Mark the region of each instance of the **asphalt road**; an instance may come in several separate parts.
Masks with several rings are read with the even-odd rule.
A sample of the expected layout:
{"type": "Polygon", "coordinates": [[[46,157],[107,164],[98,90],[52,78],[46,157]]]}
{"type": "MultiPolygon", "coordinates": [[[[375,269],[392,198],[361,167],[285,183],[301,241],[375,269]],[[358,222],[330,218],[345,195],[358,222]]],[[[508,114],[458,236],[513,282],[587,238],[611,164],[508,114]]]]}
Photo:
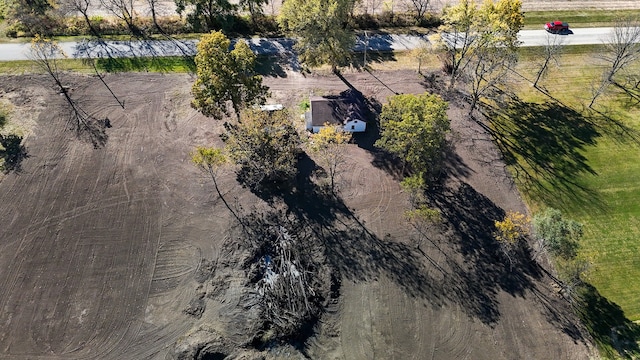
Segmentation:
{"type": "Polygon", "coordinates": [[[601,44],[606,42],[613,30],[610,26],[605,28],[579,28],[571,29],[568,33],[560,34],[551,34],[542,29],[540,30],[531,30],[521,31],[519,34],[519,40],[523,42],[523,46],[543,46],[555,40],[563,45],[578,45],[601,44]]]}
{"type": "MultiPolygon", "coordinates": [[[[71,42],[63,42],[59,44],[69,58],[128,57],[178,56],[195,54],[196,40],[129,41],[99,41],[71,42]]],[[[520,32],[521,46],[542,46],[555,39],[565,45],[600,44],[604,42],[613,28],[574,28],[570,33],[559,35],[549,34],[543,30],[524,30],[520,32]]],[[[392,51],[409,50],[419,46],[423,38],[419,36],[409,35],[374,35],[376,36],[360,37],[354,51],[363,51],[365,47],[369,50],[378,51],[392,51]]],[[[284,38],[269,39],[265,38],[249,39],[249,44],[255,53],[273,55],[279,54],[285,56],[292,53],[293,40],[284,38]]],[[[29,60],[29,44],[18,44],[6,43],[0,45],[0,61],[29,60]]]]}

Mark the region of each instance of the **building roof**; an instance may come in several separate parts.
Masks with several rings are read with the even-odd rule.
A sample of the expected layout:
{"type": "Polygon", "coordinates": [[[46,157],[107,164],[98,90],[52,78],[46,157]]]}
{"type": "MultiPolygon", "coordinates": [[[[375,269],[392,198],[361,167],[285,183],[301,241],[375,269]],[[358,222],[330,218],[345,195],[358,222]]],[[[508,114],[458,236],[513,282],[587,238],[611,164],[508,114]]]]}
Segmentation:
{"type": "Polygon", "coordinates": [[[266,104],[260,106],[260,110],[265,111],[270,111],[268,112],[282,110],[284,108],[282,104],[266,104]]]}
{"type": "Polygon", "coordinates": [[[352,120],[359,120],[364,121],[363,107],[364,103],[361,93],[351,90],[347,90],[336,96],[327,96],[323,97],[317,96],[310,97],[311,123],[312,126],[321,126],[327,123],[339,125],[343,125],[352,120]]]}

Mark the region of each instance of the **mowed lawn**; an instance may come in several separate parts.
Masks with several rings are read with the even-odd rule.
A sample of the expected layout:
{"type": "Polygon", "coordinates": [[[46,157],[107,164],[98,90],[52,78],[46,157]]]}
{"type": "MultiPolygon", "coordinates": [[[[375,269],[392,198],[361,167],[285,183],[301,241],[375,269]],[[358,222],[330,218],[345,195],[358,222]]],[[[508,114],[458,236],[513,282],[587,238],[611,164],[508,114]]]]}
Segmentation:
{"type": "MultiPolygon", "coordinates": [[[[548,107],[564,106],[575,111],[564,110],[559,120],[568,123],[568,128],[555,123],[556,128],[546,128],[557,137],[548,140],[575,147],[572,152],[561,147],[551,148],[554,154],[538,155],[552,170],[531,171],[536,179],[518,175],[519,185],[533,210],[548,206],[559,208],[569,217],[583,223],[585,232],[582,242],[582,255],[590,259],[593,265],[588,274],[588,279],[605,298],[621,307],[628,320],[640,321],[640,217],[640,106],[639,99],[631,101],[629,96],[619,92],[600,98],[595,107],[600,113],[586,110],[590,102],[592,89],[600,77],[603,69],[600,61],[595,54],[603,50],[598,47],[576,47],[568,50],[561,58],[559,67],[552,66],[548,75],[541,83],[558,104],[523,81],[514,84],[524,102],[546,103],[548,107]]],[[[522,55],[518,72],[528,78],[533,80],[536,68],[534,63],[540,59],[541,49],[527,49],[522,55]]],[[[536,168],[535,161],[533,166],[526,164],[525,169],[536,168]]],[[[640,74],[640,64],[635,69],[635,74],[640,74]]]]}

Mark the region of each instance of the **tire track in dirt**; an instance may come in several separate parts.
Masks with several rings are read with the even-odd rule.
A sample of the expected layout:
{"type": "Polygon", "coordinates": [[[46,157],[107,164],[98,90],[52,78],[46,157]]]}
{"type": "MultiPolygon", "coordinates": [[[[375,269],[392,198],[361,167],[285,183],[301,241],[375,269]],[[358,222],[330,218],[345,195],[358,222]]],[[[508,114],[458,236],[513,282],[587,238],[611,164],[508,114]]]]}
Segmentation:
{"type": "MultiPolygon", "coordinates": [[[[188,153],[194,144],[210,145],[217,124],[186,110],[183,117],[177,110],[183,105],[168,103],[175,88],[188,92],[190,77],[179,75],[128,74],[109,77],[128,106],[125,112],[111,106],[98,88],[85,87],[94,108],[109,116],[112,123],[106,148],[96,150],[71,140],[64,131],[36,134],[29,140],[30,155],[22,175],[9,175],[0,185],[0,201],[9,204],[0,219],[7,227],[0,229],[0,283],[12,291],[0,295],[0,352],[12,359],[163,359],[176,339],[197,323],[210,322],[224,336],[239,338],[256,317],[240,303],[245,284],[243,278],[227,277],[229,287],[220,298],[207,299],[207,311],[199,321],[181,313],[199,285],[192,277],[200,258],[213,259],[223,243],[228,216],[207,182],[188,161],[188,153]]],[[[444,293],[446,281],[463,282],[465,274],[453,273],[454,264],[469,272],[448,234],[443,235],[445,254],[426,243],[423,248],[429,259],[411,255],[418,251],[398,252],[385,257],[384,247],[404,250],[410,232],[401,217],[407,201],[393,178],[371,164],[373,155],[360,148],[350,153],[350,167],[341,186],[345,203],[378,239],[369,249],[354,249],[360,261],[395,261],[396,267],[362,263],[358,279],[342,281],[340,304],[321,320],[323,331],[310,340],[310,352],[321,358],[363,358],[502,359],[527,356],[543,358],[547,351],[562,358],[584,358],[581,344],[572,344],[543,314],[526,295],[512,296],[496,288],[495,299],[502,317],[494,328],[469,315],[455,297],[460,288],[451,287],[452,294],[444,293]],[[414,280],[385,270],[402,270],[398,263],[422,272],[445,297],[409,289],[414,280]],[[418,265],[400,262],[397,254],[405,254],[418,265]],[[509,320],[523,317],[527,328],[509,320]],[[367,251],[379,251],[376,260],[367,251]]],[[[297,107],[295,95],[318,89],[335,92],[348,88],[335,77],[293,77],[267,81],[275,83],[273,91],[297,107]]],[[[377,78],[404,92],[424,92],[413,72],[376,73],[377,78]]],[[[383,97],[389,92],[366,73],[344,75],[356,87],[366,83],[365,90],[383,97]]],[[[235,178],[228,174],[221,182],[240,203],[248,203],[246,193],[232,186],[235,178]]],[[[503,208],[518,201],[495,200],[495,194],[486,193],[503,208]]],[[[52,111],[41,117],[40,123],[52,121],[56,116],[52,111]]],[[[462,179],[474,186],[483,179],[462,179]]],[[[369,246],[354,239],[353,244],[369,246]]]]}
{"type": "Polygon", "coordinates": [[[201,255],[199,249],[195,247],[178,240],[173,240],[160,245],[157,254],[150,292],[151,296],[164,293],[164,292],[175,288],[190,275],[194,274],[201,260],[201,255]]]}
{"type": "MultiPolygon", "coordinates": [[[[31,181],[41,191],[31,199],[44,203],[30,217],[34,219],[30,228],[22,231],[23,245],[18,246],[12,268],[18,276],[13,277],[14,291],[3,299],[4,309],[9,305],[9,323],[29,325],[28,336],[5,347],[11,356],[35,358],[39,356],[73,358],[89,357],[101,358],[119,348],[126,348],[135,338],[141,325],[133,319],[143,312],[151,280],[150,267],[155,259],[155,244],[159,241],[158,221],[150,221],[159,208],[157,196],[153,195],[153,181],[146,187],[123,185],[127,177],[139,178],[145,174],[134,169],[125,170],[137,161],[145,161],[136,150],[140,139],[130,134],[141,132],[134,123],[149,119],[136,118],[135,112],[127,123],[134,126],[127,128],[117,145],[107,151],[91,150],[76,142],[70,143],[71,151],[51,152],[51,157],[61,159],[46,177],[46,182],[31,181]],[[16,285],[29,288],[31,303],[19,313],[14,310],[20,302],[16,285]],[[45,270],[56,266],[64,266],[60,272],[45,270]],[[78,170],[93,166],[96,171],[78,170]],[[120,177],[118,167],[124,167],[120,177]],[[127,196],[133,201],[124,201],[127,196]]],[[[111,123],[122,124],[116,115],[111,123]]],[[[11,336],[20,337],[20,329],[11,336]]],[[[137,114],[153,113],[147,109],[137,114]]],[[[23,201],[18,207],[27,207],[23,201]]]]}

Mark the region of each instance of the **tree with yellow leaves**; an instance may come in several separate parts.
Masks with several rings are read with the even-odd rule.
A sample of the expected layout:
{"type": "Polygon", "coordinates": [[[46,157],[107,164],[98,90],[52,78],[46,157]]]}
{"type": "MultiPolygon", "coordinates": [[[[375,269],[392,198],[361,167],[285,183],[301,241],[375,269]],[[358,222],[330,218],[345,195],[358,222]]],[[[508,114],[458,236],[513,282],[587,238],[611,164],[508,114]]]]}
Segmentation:
{"type": "Polygon", "coordinates": [[[499,243],[501,248],[511,263],[511,254],[526,237],[529,233],[529,228],[530,218],[520,212],[510,211],[507,213],[502,221],[496,220],[494,223],[495,228],[494,237],[499,243]]]}
{"type": "Polygon", "coordinates": [[[313,135],[310,145],[310,150],[316,154],[321,165],[326,171],[330,181],[330,188],[333,193],[335,187],[335,179],[346,159],[346,151],[345,146],[351,139],[351,134],[344,131],[340,128],[326,123],[317,134],[313,135]]]}

